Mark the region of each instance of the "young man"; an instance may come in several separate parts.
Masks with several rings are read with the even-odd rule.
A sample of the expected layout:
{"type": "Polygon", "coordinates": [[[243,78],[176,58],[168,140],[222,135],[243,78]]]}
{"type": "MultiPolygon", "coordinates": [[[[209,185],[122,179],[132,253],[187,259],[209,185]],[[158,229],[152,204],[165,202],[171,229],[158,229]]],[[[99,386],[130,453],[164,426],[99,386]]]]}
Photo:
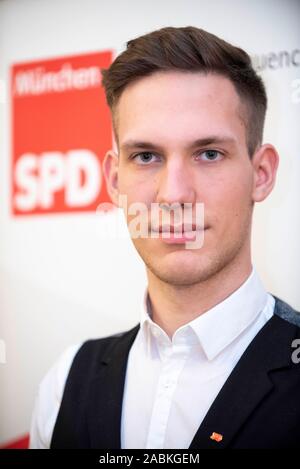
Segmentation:
{"type": "MultiPolygon", "coordinates": [[[[267,101],[263,82],[256,74],[246,53],[211,34],[195,27],[167,27],[129,41],[126,49],[103,74],[103,84],[111,110],[117,151],[109,150],[102,165],[112,202],[120,206],[120,196],[125,197],[128,208],[137,202],[144,207],[144,214],[149,215],[153,204],[159,207],[159,218],[148,217],[146,235],[131,238],[146,267],[148,284],[139,324],[131,330],[115,336],[89,341],[78,347],[69,349],[42,382],[32,421],[31,447],[72,448],[273,448],[298,446],[300,439],[300,369],[293,353],[300,337],[299,316],[288,304],[266,292],[251,261],[251,225],[254,203],[263,201],[274,188],[279,156],[272,144],[261,144],[267,101]],[[175,223],[175,211],[187,208],[192,217],[189,224],[175,223]],[[198,205],[204,208],[204,217],[196,216],[198,205]],[[162,222],[164,213],[170,213],[168,226],[162,222]],[[198,235],[201,242],[197,247],[190,244],[198,235]]],[[[126,210],[128,226],[134,221],[133,211],[126,210]]]]}

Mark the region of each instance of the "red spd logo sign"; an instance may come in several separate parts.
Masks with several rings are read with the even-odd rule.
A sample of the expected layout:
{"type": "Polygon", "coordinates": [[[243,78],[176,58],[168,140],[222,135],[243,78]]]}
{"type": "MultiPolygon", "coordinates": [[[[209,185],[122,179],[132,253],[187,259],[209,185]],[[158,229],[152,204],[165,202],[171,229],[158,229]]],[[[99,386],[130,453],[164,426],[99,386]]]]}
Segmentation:
{"type": "Polygon", "coordinates": [[[101,85],[101,68],[107,68],[111,64],[112,54],[109,50],[99,53],[73,56],[50,60],[18,64],[12,67],[11,87],[12,97],[12,214],[17,215],[26,215],[84,211],[95,211],[99,203],[110,201],[102,176],[101,163],[106,151],[112,146],[112,133],[109,109],[106,103],[104,91],[101,85]]]}

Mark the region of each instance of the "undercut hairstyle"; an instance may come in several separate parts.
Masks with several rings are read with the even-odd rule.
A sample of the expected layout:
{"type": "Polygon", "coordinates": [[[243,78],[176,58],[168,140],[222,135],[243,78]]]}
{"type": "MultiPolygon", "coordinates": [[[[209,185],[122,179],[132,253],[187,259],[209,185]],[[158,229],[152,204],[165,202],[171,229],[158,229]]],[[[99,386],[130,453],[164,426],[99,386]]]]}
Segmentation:
{"type": "Polygon", "coordinates": [[[231,44],[211,33],[193,26],[185,27],[165,27],[151,32],[128,41],[126,49],[118,55],[108,69],[102,69],[102,84],[104,88],[107,103],[111,111],[114,131],[117,140],[117,104],[122,93],[129,84],[158,72],[168,71],[195,72],[200,72],[206,75],[211,73],[227,77],[233,84],[240,99],[241,107],[241,114],[246,130],[246,142],[249,155],[251,159],[256,149],[262,142],[265,117],[267,106],[267,99],[266,90],[262,79],[257,74],[252,65],[250,56],[242,49],[231,44]]]}

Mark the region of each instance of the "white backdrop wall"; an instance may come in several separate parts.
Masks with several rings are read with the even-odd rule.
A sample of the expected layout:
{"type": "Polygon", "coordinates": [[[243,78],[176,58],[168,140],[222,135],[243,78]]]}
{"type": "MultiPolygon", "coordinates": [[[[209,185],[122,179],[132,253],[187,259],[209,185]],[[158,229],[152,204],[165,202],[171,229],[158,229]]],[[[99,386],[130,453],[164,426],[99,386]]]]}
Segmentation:
{"type": "Polygon", "coordinates": [[[264,140],[276,145],[281,158],[276,188],[265,202],[256,206],[254,218],[253,260],[268,290],[300,310],[300,249],[299,244],[300,220],[299,208],[300,192],[300,134],[299,130],[300,102],[300,2],[296,0],[172,0],[159,1],[133,0],[112,0],[108,2],[99,0],[1,0],[0,5],[0,272],[0,347],[2,351],[0,363],[0,444],[28,431],[33,403],[38,384],[49,367],[68,345],[93,337],[100,337],[132,327],[138,322],[140,304],[146,283],[144,268],[128,238],[103,240],[101,236],[103,220],[96,213],[45,215],[26,217],[12,217],[10,210],[11,187],[10,182],[11,161],[9,75],[11,65],[20,62],[112,49],[115,55],[125,48],[126,40],[164,26],[181,26],[194,25],[208,30],[244,48],[257,60],[268,89],[269,105],[264,140]]]}

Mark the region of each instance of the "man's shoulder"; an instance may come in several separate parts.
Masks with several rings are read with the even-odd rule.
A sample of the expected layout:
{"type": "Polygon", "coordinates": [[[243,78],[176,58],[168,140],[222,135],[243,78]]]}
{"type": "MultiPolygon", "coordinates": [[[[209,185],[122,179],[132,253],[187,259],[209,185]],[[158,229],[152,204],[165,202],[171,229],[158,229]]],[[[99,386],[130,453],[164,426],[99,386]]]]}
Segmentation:
{"type": "Polygon", "coordinates": [[[99,338],[89,339],[83,343],[79,351],[88,353],[89,350],[94,349],[98,349],[102,351],[106,351],[112,347],[117,343],[122,340],[126,340],[128,337],[128,340],[137,333],[139,328],[139,324],[132,328],[127,330],[116,333],[106,336],[99,338]]]}
{"type": "Polygon", "coordinates": [[[99,367],[99,363],[104,363],[109,360],[110,356],[114,353],[115,347],[119,344],[126,348],[130,348],[130,346],[133,342],[136,336],[140,326],[138,323],[137,325],[130,329],[100,338],[90,339],[82,343],[74,357],[71,369],[76,367],[77,371],[79,366],[86,372],[88,369],[92,370],[99,367]]]}
{"type": "Polygon", "coordinates": [[[271,295],[275,298],[275,301],[274,314],[282,319],[287,322],[296,326],[300,329],[300,313],[289,304],[275,295],[271,295]]]}

